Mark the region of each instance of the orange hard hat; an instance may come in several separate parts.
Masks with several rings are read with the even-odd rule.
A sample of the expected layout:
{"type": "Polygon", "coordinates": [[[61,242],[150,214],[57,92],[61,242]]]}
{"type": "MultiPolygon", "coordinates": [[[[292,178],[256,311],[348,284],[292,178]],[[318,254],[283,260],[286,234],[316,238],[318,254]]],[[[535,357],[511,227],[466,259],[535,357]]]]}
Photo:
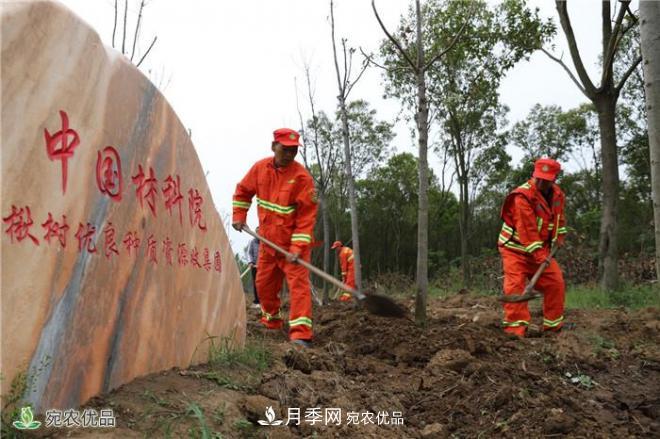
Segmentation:
{"type": "Polygon", "coordinates": [[[342,242],[340,241],[336,241],[332,244],[331,249],[334,249],[342,246],[342,242]]]}

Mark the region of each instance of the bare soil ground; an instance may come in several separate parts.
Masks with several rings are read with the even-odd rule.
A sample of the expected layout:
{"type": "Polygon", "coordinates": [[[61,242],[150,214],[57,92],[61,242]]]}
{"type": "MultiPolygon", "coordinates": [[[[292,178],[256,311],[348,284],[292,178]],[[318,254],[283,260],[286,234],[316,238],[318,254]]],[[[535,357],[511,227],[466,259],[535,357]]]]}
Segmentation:
{"type": "MultiPolygon", "coordinates": [[[[254,320],[248,328],[250,346],[259,346],[271,355],[267,367],[260,371],[241,364],[204,365],[184,370],[172,370],[138,379],[90,402],[89,407],[114,408],[119,428],[108,430],[49,430],[56,437],[162,437],[285,438],[314,437],[409,438],[478,437],[660,437],[660,311],[652,308],[630,312],[620,310],[567,311],[566,320],[573,328],[553,337],[541,335],[535,327],[527,339],[512,340],[499,329],[501,313],[495,298],[462,294],[429,302],[429,323],[422,329],[409,319],[392,320],[373,316],[342,302],[315,309],[314,323],[316,338],[312,349],[300,349],[287,342],[284,332],[263,330],[254,320]],[[342,423],[306,422],[305,412],[312,408],[342,408],[342,423]],[[301,408],[301,425],[260,426],[258,420],[268,421],[265,411],[271,405],[276,420],[286,420],[288,408],[301,408]],[[401,412],[404,425],[378,424],[377,413],[401,412]],[[358,425],[346,423],[349,411],[360,413],[358,425]]],[[[541,318],[536,303],[534,313],[537,323],[541,318]]]]}

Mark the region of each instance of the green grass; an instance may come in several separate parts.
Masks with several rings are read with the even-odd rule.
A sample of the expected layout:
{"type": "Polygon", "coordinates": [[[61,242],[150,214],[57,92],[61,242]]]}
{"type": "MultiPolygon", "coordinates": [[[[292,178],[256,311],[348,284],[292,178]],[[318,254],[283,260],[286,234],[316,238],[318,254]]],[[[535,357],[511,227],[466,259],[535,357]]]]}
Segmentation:
{"type": "Polygon", "coordinates": [[[222,338],[218,344],[212,339],[209,351],[209,362],[210,366],[229,367],[243,366],[242,367],[260,372],[268,368],[271,362],[271,354],[264,343],[247,341],[244,347],[235,347],[232,338],[222,338]]]}
{"type": "Polygon", "coordinates": [[[633,309],[648,307],[660,307],[660,290],[651,286],[624,286],[618,291],[610,293],[605,293],[601,291],[595,286],[590,286],[580,285],[578,286],[569,286],[566,293],[566,308],[573,309],[599,309],[623,307],[633,309]]]}

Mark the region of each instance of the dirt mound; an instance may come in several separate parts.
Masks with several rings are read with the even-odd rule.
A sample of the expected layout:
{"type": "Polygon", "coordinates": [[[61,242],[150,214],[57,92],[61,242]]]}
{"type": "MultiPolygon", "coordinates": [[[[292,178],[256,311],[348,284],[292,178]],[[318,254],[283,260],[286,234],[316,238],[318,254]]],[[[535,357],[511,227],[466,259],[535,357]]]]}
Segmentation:
{"type": "MultiPolygon", "coordinates": [[[[286,342],[283,331],[267,331],[254,323],[249,324],[250,339],[263,344],[271,354],[271,364],[246,384],[235,376],[241,369],[220,370],[207,367],[146,377],[95,401],[94,405],[116,407],[120,427],[132,433],[164,433],[159,425],[168,420],[173,436],[202,429],[193,409],[176,424],[171,413],[178,413],[170,401],[198,400],[208,431],[220,432],[225,437],[359,437],[372,438],[501,437],[536,437],[562,435],[593,437],[658,437],[660,433],[660,313],[655,308],[630,313],[622,310],[567,312],[566,321],[576,326],[553,337],[544,336],[533,326],[529,338],[521,340],[508,338],[499,328],[500,310],[495,299],[462,294],[429,303],[429,323],[422,329],[409,318],[394,320],[373,316],[340,302],[315,310],[315,347],[304,350],[286,342]],[[340,424],[332,417],[333,409],[341,409],[340,424]]],[[[540,322],[538,304],[533,313],[540,322]]]]}

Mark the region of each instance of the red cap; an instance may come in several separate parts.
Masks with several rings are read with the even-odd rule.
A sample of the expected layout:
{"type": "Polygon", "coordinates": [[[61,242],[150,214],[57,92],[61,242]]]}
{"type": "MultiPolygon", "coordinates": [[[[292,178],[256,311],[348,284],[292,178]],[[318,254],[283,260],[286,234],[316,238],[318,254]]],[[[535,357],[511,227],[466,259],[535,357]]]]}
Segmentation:
{"type": "Polygon", "coordinates": [[[548,158],[541,158],[535,162],[534,168],[533,177],[554,182],[557,176],[561,170],[561,165],[556,161],[552,159],[548,158]]]}
{"type": "Polygon", "coordinates": [[[294,130],[287,128],[281,128],[274,131],[274,141],[279,143],[285,146],[289,146],[291,147],[300,145],[299,140],[300,134],[294,130]]]}
{"type": "Polygon", "coordinates": [[[342,245],[341,241],[336,241],[332,244],[331,249],[334,249],[342,246],[342,245]]]}

